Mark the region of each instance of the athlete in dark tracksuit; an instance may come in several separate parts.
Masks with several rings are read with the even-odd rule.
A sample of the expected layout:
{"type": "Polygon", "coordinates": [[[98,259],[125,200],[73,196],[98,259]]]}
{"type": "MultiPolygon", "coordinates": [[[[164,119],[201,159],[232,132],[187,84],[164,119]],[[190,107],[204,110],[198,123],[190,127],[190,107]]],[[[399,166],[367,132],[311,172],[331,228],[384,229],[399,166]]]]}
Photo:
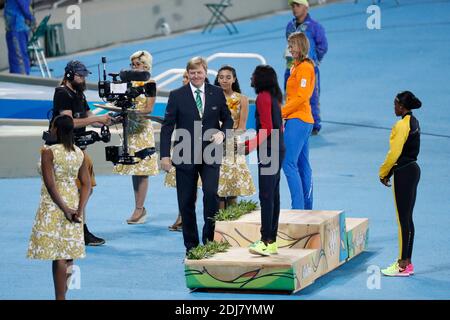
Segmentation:
{"type": "Polygon", "coordinates": [[[257,93],[256,104],[256,122],[257,136],[254,138],[245,142],[245,153],[247,154],[257,148],[258,158],[258,173],[259,195],[261,210],[261,239],[250,245],[249,250],[251,253],[261,255],[269,255],[278,253],[278,247],[276,242],[280,209],[280,172],[285,152],[283,133],[283,122],[281,114],[281,103],[282,95],[277,80],[277,76],[275,70],[271,67],[267,65],[257,66],[252,76],[252,85],[257,93]]]}
{"type": "Polygon", "coordinates": [[[390,138],[390,149],[383,164],[381,165],[379,173],[380,181],[387,186],[390,186],[389,179],[393,175],[394,179],[393,183],[394,187],[393,189],[399,227],[399,257],[397,261],[389,267],[382,270],[382,273],[388,276],[408,276],[413,274],[414,270],[411,260],[414,238],[413,210],[416,198],[416,193],[418,184],[420,177],[420,168],[416,162],[420,147],[420,128],[418,120],[414,117],[411,111],[413,109],[420,108],[421,102],[408,90],[397,95],[395,99],[395,115],[403,117],[395,125],[392,130],[390,138]]]}

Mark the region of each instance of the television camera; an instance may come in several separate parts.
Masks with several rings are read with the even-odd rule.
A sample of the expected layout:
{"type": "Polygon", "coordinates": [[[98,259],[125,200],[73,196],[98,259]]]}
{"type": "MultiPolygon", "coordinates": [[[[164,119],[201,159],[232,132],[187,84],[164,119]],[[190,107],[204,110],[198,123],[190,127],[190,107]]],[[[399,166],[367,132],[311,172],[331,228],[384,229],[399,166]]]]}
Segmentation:
{"type": "Polygon", "coordinates": [[[147,97],[156,97],[156,84],[153,82],[147,82],[150,78],[150,73],[147,71],[127,70],[123,70],[119,73],[109,73],[108,75],[112,77],[112,81],[107,80],[106,65],[106,57],[102,57],[103,73],[103,79],[100,79],[100,69],[98,87],[99,96],[105,101],[120,109],[121,110],[112,115],[115,120],[122,123],[123,131],[123,144],[120,146],[108,146],[105,148],[106,160],[114,163],[127,165],[134,164],[155,152],[155,148],[147,148],[136,152],[134,156],[131,156],[128,151],[128,137],[129,113],[132,112],[135,105],[134,99],[143,94],[147,97]]]}

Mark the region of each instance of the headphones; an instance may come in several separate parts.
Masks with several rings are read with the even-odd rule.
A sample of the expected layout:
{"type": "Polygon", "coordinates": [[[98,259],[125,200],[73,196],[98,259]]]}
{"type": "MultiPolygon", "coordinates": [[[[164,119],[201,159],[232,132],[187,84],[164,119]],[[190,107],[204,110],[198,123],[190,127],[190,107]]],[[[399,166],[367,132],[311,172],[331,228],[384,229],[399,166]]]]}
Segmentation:
{"type": "Polygon", "coordinates": [[[73,81],[75,76],[75,73],[72,66],[68,66],[67,68],[66,66],[65,75],[66,79],[70,81],[73,81]]]}

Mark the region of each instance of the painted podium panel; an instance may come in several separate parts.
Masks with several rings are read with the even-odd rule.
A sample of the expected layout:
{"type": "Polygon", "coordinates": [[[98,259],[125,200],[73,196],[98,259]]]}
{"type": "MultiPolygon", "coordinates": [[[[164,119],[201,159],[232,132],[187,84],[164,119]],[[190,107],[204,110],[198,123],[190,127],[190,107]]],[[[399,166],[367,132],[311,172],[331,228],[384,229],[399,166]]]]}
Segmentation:
{"type": "Polygon", "coordinates": [[[364,251],[368,246],[369,224],[369,220],[366,218],[346,218],[347,237],[348,249],[349,252],[348,257],[348,261],[354,257],[364,251]]]}
{"type": "MultiPolygon", "coordinates": [[[[327,273],[345,262],[348,256],[347,249],[347,235],[345,227],[345,213],[341,211],[305,210],[281,210],[280,214],[277,238],[277,243],[279,248],[303,249],[318,249],[316,261],[318,261],[321,274],[327,273]]],[[[260,210],[244,215],[240,219],[233,221],[220,221],[216,222],[214,241],[225,241],[229,243],[234,247],[247,247],[252,243],[260,238],[260,210]]]]}
{"type": "Polygon", "coordinates": [[[226,252],[218,253],[208,259],[196,260],[185,260],[185,272],[187,287],[191,289],[198,288],[209,288],[232,289],[273,290],[288,291],[295,292],[311,284],[317,278],[317,274],[313,270],[314,260],[318,250],[312,249],[280,249],[278,254],[267,257],[250,254],[247,248],[231,248],[226,252]]]}

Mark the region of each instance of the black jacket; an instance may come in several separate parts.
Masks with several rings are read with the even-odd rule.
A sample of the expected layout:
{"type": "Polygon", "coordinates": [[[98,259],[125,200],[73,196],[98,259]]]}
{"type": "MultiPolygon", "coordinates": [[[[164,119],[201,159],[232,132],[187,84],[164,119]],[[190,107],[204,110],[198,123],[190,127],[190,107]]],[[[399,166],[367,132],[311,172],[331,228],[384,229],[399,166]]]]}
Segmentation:
{"type": "MultiPolygon", "coordinates": [[[[205,100],[204,113],[201,119],[189,84],[170,92],[164,120],[161,130],[161,138],[160,157],[170,157],[171,141],[171,136],[176,126],[176,135],[172,159],[174,166],[187,168],[191,167],[195,164],[206,164],[202,156],[205,149],[210,143],[209,140],[214,133],[221,131],[226,135],[226,129],[233,129],[233,122],[223,91],[220,87],[205,83],[205,100]],[[190,150],[191,155],[185,154],[190,150]]],[[[220,154],[211,153],[219,161],[212,165],[220,165],[222,149],[222,147],[216,149],[220,154]]]]}

